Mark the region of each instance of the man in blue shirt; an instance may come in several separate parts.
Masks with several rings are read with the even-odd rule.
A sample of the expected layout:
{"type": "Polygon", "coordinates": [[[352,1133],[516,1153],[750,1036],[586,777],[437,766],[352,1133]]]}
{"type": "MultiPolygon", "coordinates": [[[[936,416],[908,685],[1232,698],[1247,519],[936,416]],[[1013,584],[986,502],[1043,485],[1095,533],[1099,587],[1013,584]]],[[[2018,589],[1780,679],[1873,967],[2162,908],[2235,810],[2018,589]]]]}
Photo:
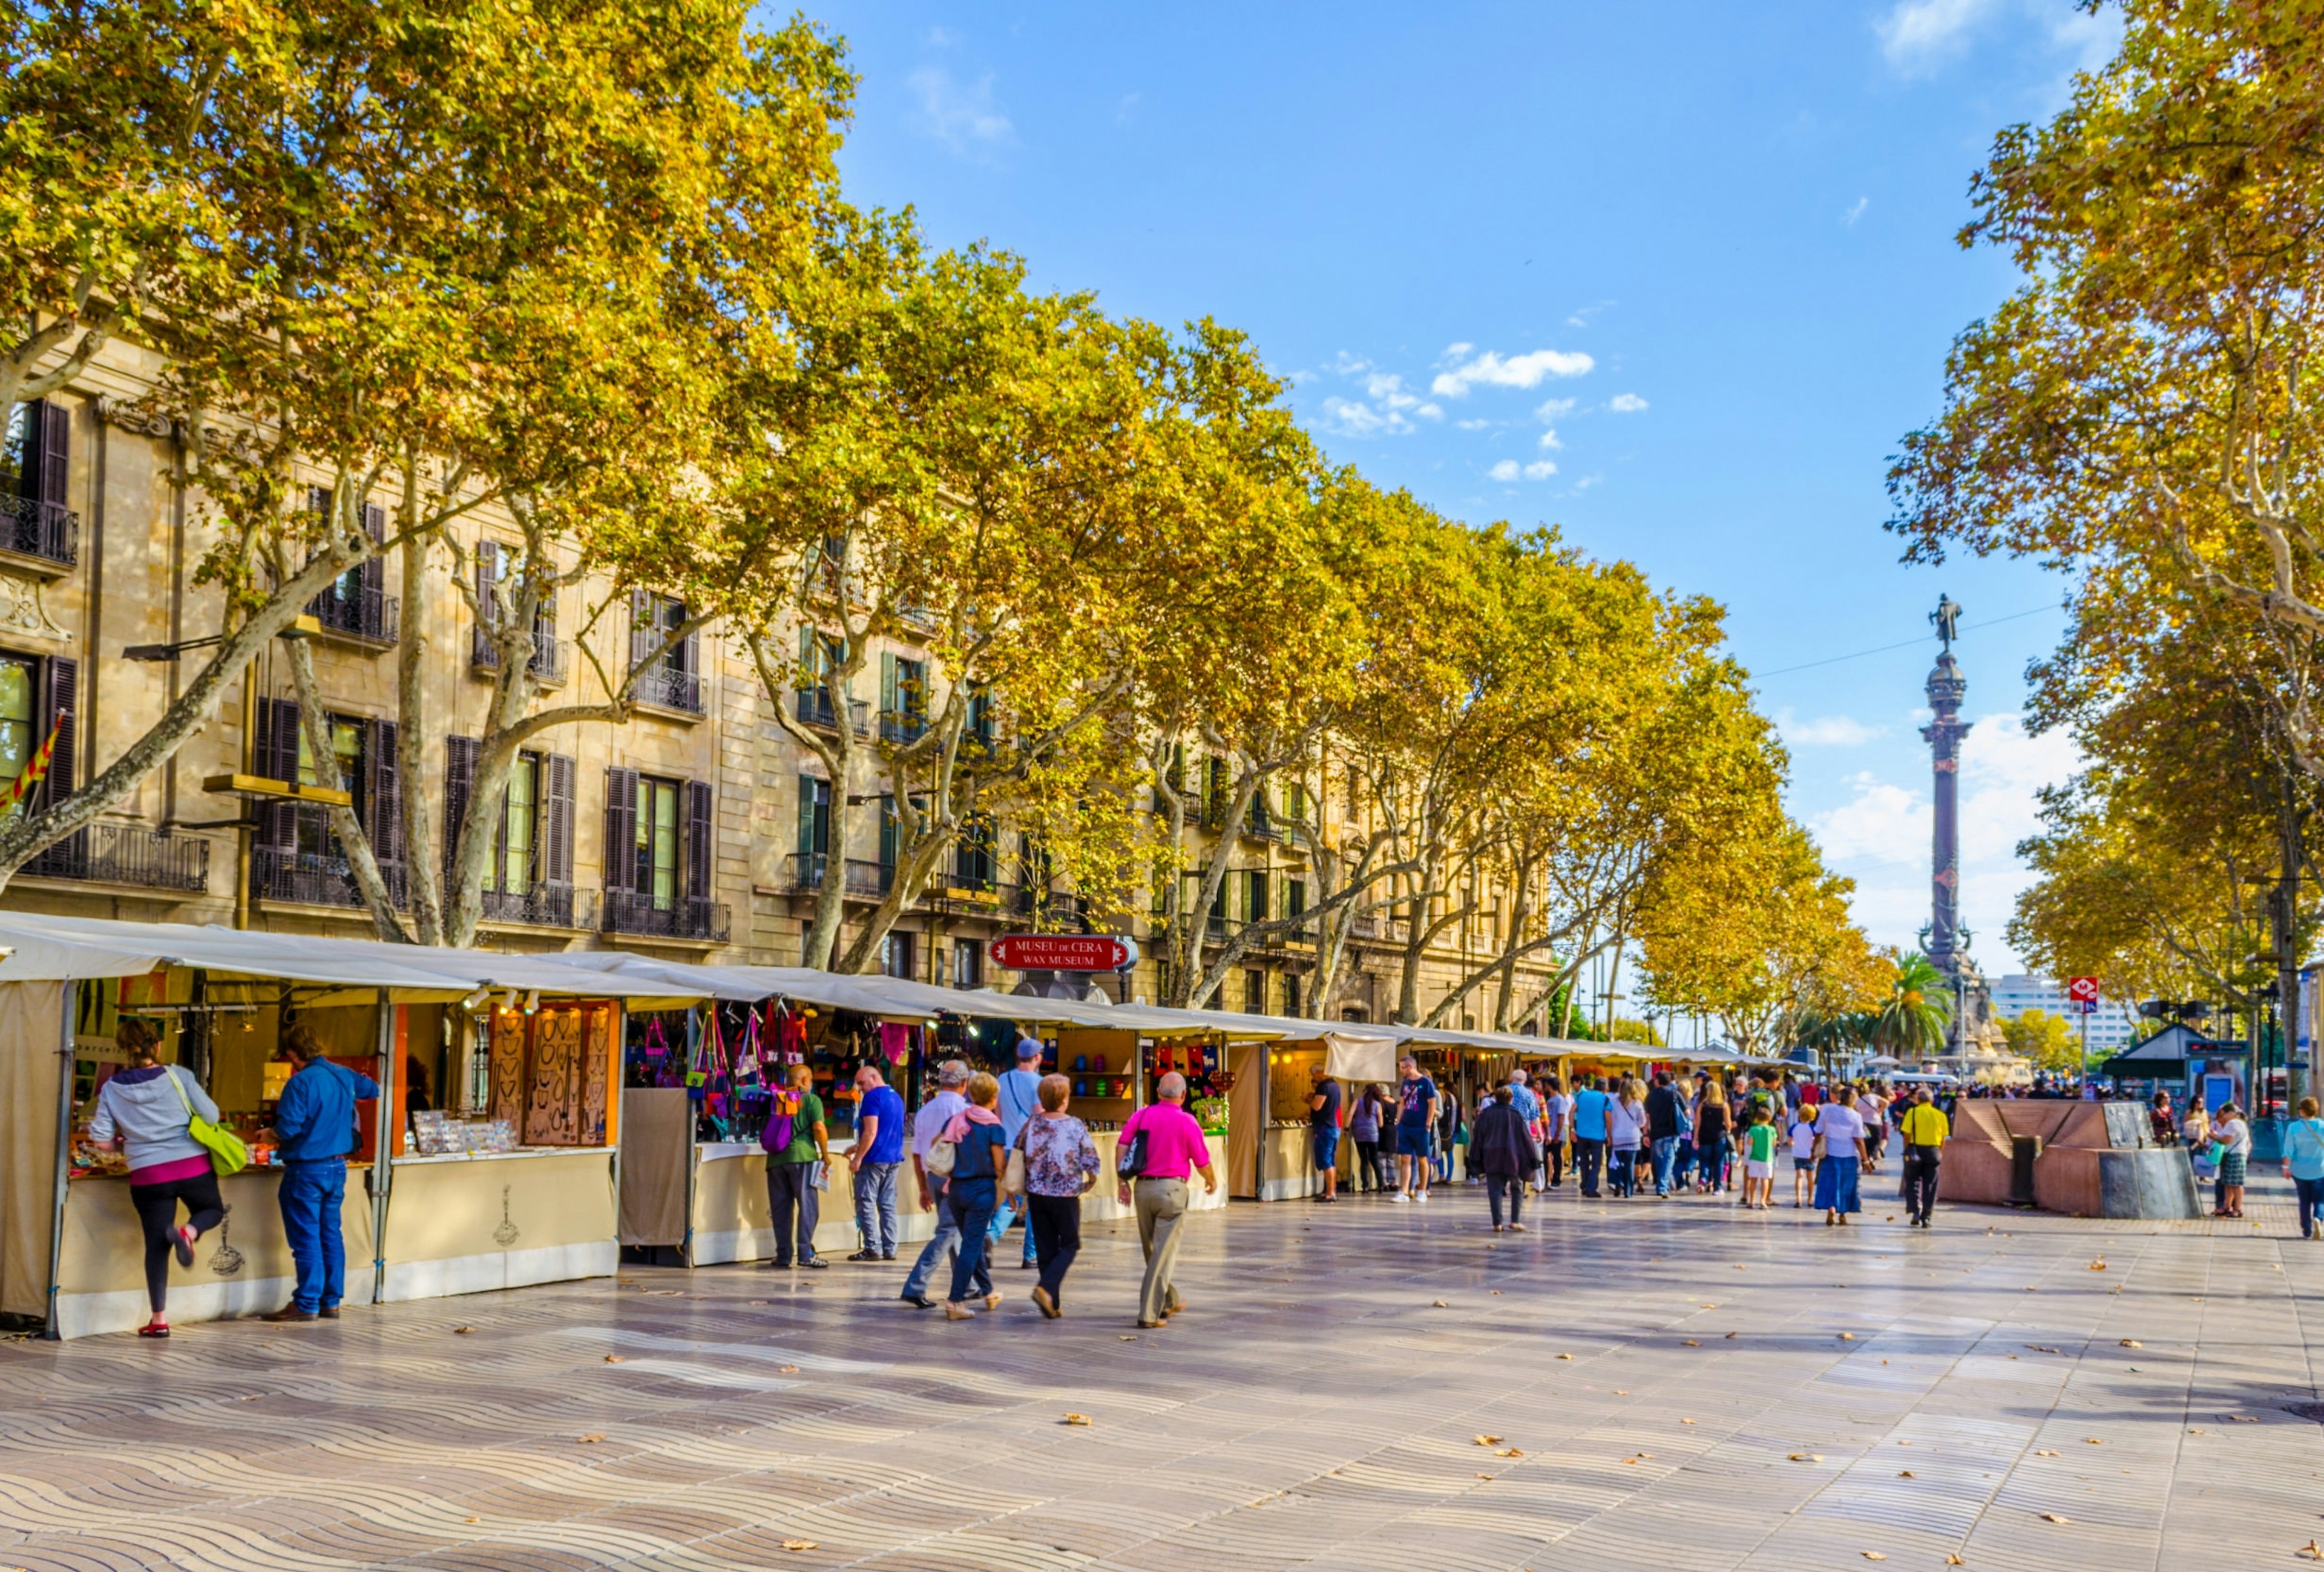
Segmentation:
{"type": "Polygon", "coordinates": [[[1403,1187],[1391,1199],[1400,1203],[1427,1200],[1434,1127],[1439,1110],[1439,1090],[1432,1078],[1421,1073],[1416,1058],[1407,1055],[1401,1059],[1396,1144],[1403,1174],[1403,1187]]]}
{"type": "Polygon", "coordinates": [[[897,1182],[903,1159],[906,1133],[904,1103],[876,1068],[867,1064],[859,1069],[856,1079],[859,1099],[855,1120],[854,1143],[849,1158],[862,1248],[848,1259],[854,1262],[893,1261],[897,1239],[897,1182]]]}
{"type": "Polygon", "coordinates": [[[337,1318],[344,1291],[345,1257],[341,1224],[346,1182],[346,1157],[356,1142],[355,1103],[380,1097],[380,1087],[371,1078],[330,1062],[309,1027],[296,1022],[283,1031],[282,1049],[297,1066],[277,1103],[273,1126],[282,1174],[277,1193],[286,1236],[296,1267],[296,1286],[290,1304],[261,1318],[274,1322],[337,1318]]]}
{"type": "MultiPolygon", "coordinates": [[[[1001,1120],[1004,1141],[1012,1149],[1023,1127],[1039,1109],[1040,1065],[1046,1050],[1038,1038],[1021,1036],[1015,1048],[1016,1068],[998,1076],[999,1094],[996,1107],[1001,1120]]],[[[997,1208],[989,1231],[989,1242],[997,1243],[1011,1225],[1028,1216],[1028,1205],[1026,1197],[1005,1197],[997,1208]]],[[[1038,1266],[1032,1230],[1025,1227],[1021,1268],[1030,1269],[1038,1266]]]]}
{"type": "Polygon", "coordinates": [[[1599,1181],[1608,1139],[1608,1112],[1611,1099],[1594,1078],[1583,1077],[1574,1097],[1573,1121],[1576,1163],[1582,1197],[1594,1199],[1600,1195],[1599,1181]]]}

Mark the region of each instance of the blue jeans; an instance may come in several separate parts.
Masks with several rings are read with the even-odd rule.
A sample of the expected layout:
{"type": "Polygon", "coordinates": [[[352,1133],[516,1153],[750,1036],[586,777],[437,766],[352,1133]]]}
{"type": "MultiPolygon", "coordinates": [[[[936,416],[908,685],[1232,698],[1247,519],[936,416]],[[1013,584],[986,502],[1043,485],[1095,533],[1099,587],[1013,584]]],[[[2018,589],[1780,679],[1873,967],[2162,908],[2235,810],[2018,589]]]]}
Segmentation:
{"type": "Polygon", "coordinates": [[[863,1249],[892,1256],[898,1235],[897,1184],[901,1163],[865,1161],[854,1174],[853,1183],[856,1219],[863,1249]]]}
{"type": "Polygon", "coordinates": [[[1614,1194],[1627,1197],[1635,1194],[1636,1188],[1637,1149],[1634,1147],[1613,1149],[1608,1159],[1608,1179],[1614,1194]]]}
{"type": "Polygon", "coordinates": [[[1011,1225],[1024,1223],[1022,1262],[1029,1265],[1037,1263],[1037,1253],[1034,1237],[1028,1220],[1028,1207],[1024,1197],[996,1200],[996,1208],[987,1232],[987,1254],[991,1254],[1011,1225]]]}
{"type": "Polygon", "coordinates": [[[285,1163],[277,1195],[286,1237],[296,1267],[296,1285],[291,1304],[310,1312],[338,1306],[344,1295],[345,1257],[341,1222],[346,1172],[344,1159],[285,1163]]]}
{"type": "Polygon", "coordinates": [[[1697,1162],[1701,1181],[1714,1193],[1726,1187],[1726,1171],[1729,1154],[1729,1139],[1724,1135],[1720,1135],[1697,1146],[1697,1162]]]}
{"type": "Polygon", "coordinates": [[[2295,1178],[2293,1181],[2296,1188],[2301,1233],[2303,1237],[2311,1237],[2319,1222],[2324,1222],[2324,1178],[2314,1179],[2295,1178]]]}
{"type": "MultiPolygon", "coordinates": [[[[960,1232],[946,1199],[946,1186],[940,1182],[935,1184],[936,1231],[916,1262],[902,1290],[902,1298],[914,1299],[924,1297],[931,1277],[948,1252],[957,1252],[961,1246],[960,1232]]],[[[990,1292],[991,1280],[983,1265],[980,1249],[979,1280],[982,1291],[990,1292]]]]}
{"type": "Polygon", "coordinates": [[[1652,1143],[1655,1193],[1659,1196],[1667,1194],[1673,1186],[1674,1166],[1680,1142],[1678,1137],[1655,1138],[1652,1143]]]}
{"type": "Polygon", "coordinates": [[[996,1182],[989,1179],[958,1181],[949,1187],[944,1204],[950,1213],[960,1241],[954,1262],[950,1299],[956,1303],[968,1299],[972,1284],[982,1281],[981,1294],[991,1292],[989,1273],[986,1270],[987,1234],[997,1206],[996,1182]]]}
{"type": "Polygon", "coordinates": [[[1585,1197],[1595,1197],[1600,1194],[1600,1178],[1607,1144],[1603,1139],[1577,1136],[1574,1140],[1575,1158],[1582,1194],[1585,1197]]]}

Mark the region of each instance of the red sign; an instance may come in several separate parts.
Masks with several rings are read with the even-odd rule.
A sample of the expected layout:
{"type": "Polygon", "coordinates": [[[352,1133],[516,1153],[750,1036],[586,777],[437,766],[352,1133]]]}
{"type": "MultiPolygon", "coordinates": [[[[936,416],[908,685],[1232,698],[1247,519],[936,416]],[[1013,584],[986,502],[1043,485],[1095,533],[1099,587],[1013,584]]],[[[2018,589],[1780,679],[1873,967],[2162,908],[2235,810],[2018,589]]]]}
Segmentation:
{"type": "Polygon", "coordinates": [[[2070,979],[2067,994],[2071,1001],[2083,1003],[2094,1003],[2099,999],[2099,989],[2098,979],[2092,977],[2076,977],[2070,979]]]}
{"type": "Polygon", "coordinates": [[[1137,962],[1139,951],[1130,939],[1109,935],[1012,934],[992,940],[990,954],[995,964],[1014,970],[1100,972],[1122,970],[1137,962]]]}

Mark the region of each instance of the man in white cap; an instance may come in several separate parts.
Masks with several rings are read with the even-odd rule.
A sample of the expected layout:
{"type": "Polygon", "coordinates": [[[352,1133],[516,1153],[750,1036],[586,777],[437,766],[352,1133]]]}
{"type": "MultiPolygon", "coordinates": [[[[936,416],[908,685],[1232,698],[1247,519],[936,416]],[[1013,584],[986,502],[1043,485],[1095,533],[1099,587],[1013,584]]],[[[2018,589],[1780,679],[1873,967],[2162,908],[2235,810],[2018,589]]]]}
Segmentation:
{"type": "MultiPolygon", "coordinates": [[[[971,1078],[967,1065],[959,1059],[946,1059],[938,1068],[936,1079],[938,1089],[922,1106],[915,1117],[909,1151],[911,1164],[917,1179],[921,1209],[936,1214],[936,1231],[916,1261],[899,1297],[918,1308],[933,1308],[936,1302],[925,1294],[930,1276],[957,1246],[959,1232],[950,1208],[941,1204],[945,1180],[927,1172],[924,1163],[929,1148],[954,1118],[969,1105],[962,1091],[971,1078]]],[[[980,1290],[991,1292],[990,1279],[980,1263],[980,1290]]]]}

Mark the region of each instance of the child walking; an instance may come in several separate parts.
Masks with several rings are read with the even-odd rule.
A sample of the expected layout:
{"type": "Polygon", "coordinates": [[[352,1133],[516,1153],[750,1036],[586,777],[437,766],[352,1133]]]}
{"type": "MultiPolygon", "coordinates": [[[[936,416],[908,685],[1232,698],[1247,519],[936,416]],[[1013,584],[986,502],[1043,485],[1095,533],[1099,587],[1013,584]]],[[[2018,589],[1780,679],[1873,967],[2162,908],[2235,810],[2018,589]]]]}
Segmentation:
{"type": "Polygon", "coordinates": [[[1813,1119],[1816,1105],[1803,1100],[1792,1114],[1788,1133],[1794,1175],[1795,1209],[1805,1207],[1814,1168],[1813,1152],[1815,1133],[1813,1119]]]}
{"type": "Polygon", "coordinates": [[[1772,1209],[1772,1189],[1776,1135],[1768,1106],[1755,1102],[1750,1108],[1744,1140],[1745,1177],[1742,1203],[1747,1209],[1772,1209]]]}

